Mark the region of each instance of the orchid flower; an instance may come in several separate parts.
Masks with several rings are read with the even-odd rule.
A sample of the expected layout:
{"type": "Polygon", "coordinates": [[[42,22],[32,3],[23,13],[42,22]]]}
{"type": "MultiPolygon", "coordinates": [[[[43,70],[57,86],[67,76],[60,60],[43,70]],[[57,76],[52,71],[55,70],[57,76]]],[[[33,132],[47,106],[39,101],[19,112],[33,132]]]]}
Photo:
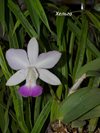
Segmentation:
{"type": "Polygon", "coordinates": [[[14,48],[9,49],[6,53],[6,58],[9,65],[13,70],[17,70],[17,72],[11,76],[9,80],[7,81],[6,85],[9,86],[13,86],[18,84],[26,80],[25,84],[18,89],[19,93],[24,97],[33,96],[31,97],[36,97],[42,94],[43,90],[43,88],[39,85],[36,82],[38,78],[39,78],[45,82],[52,85],[57,85],[61,84],[60,80],[52,73],[48,70],[46,69],[50,69],[56,65],[59,60],[61,56],[61,53],[56,51],[51,51],[38,55],[39,53],[39,48],[37,40],[34,38],[32,38],[29,42],[27,48],[27,54],[25,50],[21,49],[12,49],[14,48]]]}

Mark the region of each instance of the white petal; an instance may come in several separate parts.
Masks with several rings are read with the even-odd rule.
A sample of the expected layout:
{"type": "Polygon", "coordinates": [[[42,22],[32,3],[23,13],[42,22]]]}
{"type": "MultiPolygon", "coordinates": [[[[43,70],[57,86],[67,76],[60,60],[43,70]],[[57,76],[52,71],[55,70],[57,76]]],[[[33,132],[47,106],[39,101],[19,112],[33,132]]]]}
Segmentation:
{"type": "Polygon", "coordinates": [[[52,85],[57,85],[61,84],[60,80],[58,79],[56,75],[55,75],[49,71],[45,69],[38,69],[39,74],[39,78],[44,81],[52,85]]]}
{"type": "Polygon", "coordinates": [[[18,84],[25,80],[27,75],[28,70],[27,69],[24,69],[17,71],[14,75],[13,74],[7,82],[6,85],[9,86],[17,85],[18,84]]]}
{"type": "Polygon", "coordinates": [[[27,67],[29,64],[29,62],[27,56],[26,51],[25,51],[21,49],[9,49],[6,53],[6,58],[8,62],[8,63],[12,69],[17,70],[27,67]]]}
{"type": "Polygon", "coordinates": [[[34,38],[33,38],[29,41],[28,45],[28,49],[27,49],[29,60],[31,64],[34,64],[37,58],[39,49],[38,48],[38,43],[36,39],[34,38]]]}
{"type": "Polygon", "coordinates": [[[61,53],[56,51],[51,51],[49,52],[40,54],[38,58],[35,66],[37,67],[35,68],[51,68],[55,66],[59,60],[61,56],[61,53]]]}

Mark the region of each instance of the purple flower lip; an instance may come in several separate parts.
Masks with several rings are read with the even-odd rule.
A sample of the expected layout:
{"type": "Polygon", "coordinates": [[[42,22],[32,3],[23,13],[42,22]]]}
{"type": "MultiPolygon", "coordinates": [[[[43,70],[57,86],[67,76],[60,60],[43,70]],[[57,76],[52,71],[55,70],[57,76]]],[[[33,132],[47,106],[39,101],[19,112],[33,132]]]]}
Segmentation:
{"type": "Polygon", "coordinates": [[[33,86],[29,87],[25,85],[24,85],[20,87],[18,91],[20,95],[24,96],[22,97],[27,97],[31,96],[32,97],[36,97],[41,95],[43,91],[43,88],[41,86],[37,85],[32,87],[33,86]]]}

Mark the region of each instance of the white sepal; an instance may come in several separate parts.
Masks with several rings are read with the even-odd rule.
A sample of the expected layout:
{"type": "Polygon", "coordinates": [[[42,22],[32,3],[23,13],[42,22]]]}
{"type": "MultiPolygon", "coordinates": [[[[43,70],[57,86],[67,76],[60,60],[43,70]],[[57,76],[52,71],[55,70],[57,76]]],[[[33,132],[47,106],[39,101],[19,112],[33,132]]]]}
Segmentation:
{"type": "Polygon", "coordinates": [[[27,56],[26,51],[21,49],[9,49],[6,53],[6,58],[10,67],[15,70],[23,69],[24,68],[28,66],[29,64],[29,62],[27,56]]]}
{"type": "Polygon", "coordinates": [[[9,86],[13,86],[18,84],[25,80],[27,76],[28,70],[26,69],[22,69],[18,71],[10,77],[11,78],[7,81],[6,85],[9,86]]]}
{"type": "Polygon", "coordinates": [[[56,51],[48,51],[50,52],[40,54],[38,58],[35,66],[38,68],[44,68],[48,69],[54,67],[56,65],[60,58],[61,57],[61,53],[56,51]]]}
{"type": "Polygon", "coordinates": [[[36,60],[38,56],[39,48],[38,47],[38,43],[36,39],[34,38],[33,38],[29,41],[28,45],[27,50],[29,60],[31,64],[31,65],[35,64],[36,60]]]}
{"type": "Polygon", "coordinates": [[[50,84],[53,85],[60,85],[61,83],[57,76],[52,73],[49,71],[45,69],[38,69],[39,74],[39,78],[45,82],[50,84]]]}

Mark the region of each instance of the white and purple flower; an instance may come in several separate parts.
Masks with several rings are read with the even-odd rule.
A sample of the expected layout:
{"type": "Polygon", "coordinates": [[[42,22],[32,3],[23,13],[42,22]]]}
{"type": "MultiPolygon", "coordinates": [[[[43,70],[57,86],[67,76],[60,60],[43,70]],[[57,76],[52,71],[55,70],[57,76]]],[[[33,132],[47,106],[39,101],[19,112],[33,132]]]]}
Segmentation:
{"type": "Polygon", "coordinates": [[[18,84],[26,80],[26,81],[25,85],[21,86],[18,91],[24,97],[33,96],[31,97],[36,97],[42,94],[43,89],[39,84],[38,86],[36,82],[38,78],[39,78],[45,82],[52,85],[57,85],[61,84],[60,80],[52,73],[48,70],[46,69],[49,69],[55,66],[59,60],[61,56],[61,53],[56,51],[50,51],[46,53],[43,53],[39,55],[38,56],[39,52],[38,43],[36,39],[34,38],[32,38],[29,42],[27,48],[27,54],[25,50],[21,49],[9,49],[6,53],[6,58],[10,67],[14,70],[18,70],[17,71],[14,75],[13,74],[7,82],[6,85],[9,86],[13,86],[18,84]]]}

